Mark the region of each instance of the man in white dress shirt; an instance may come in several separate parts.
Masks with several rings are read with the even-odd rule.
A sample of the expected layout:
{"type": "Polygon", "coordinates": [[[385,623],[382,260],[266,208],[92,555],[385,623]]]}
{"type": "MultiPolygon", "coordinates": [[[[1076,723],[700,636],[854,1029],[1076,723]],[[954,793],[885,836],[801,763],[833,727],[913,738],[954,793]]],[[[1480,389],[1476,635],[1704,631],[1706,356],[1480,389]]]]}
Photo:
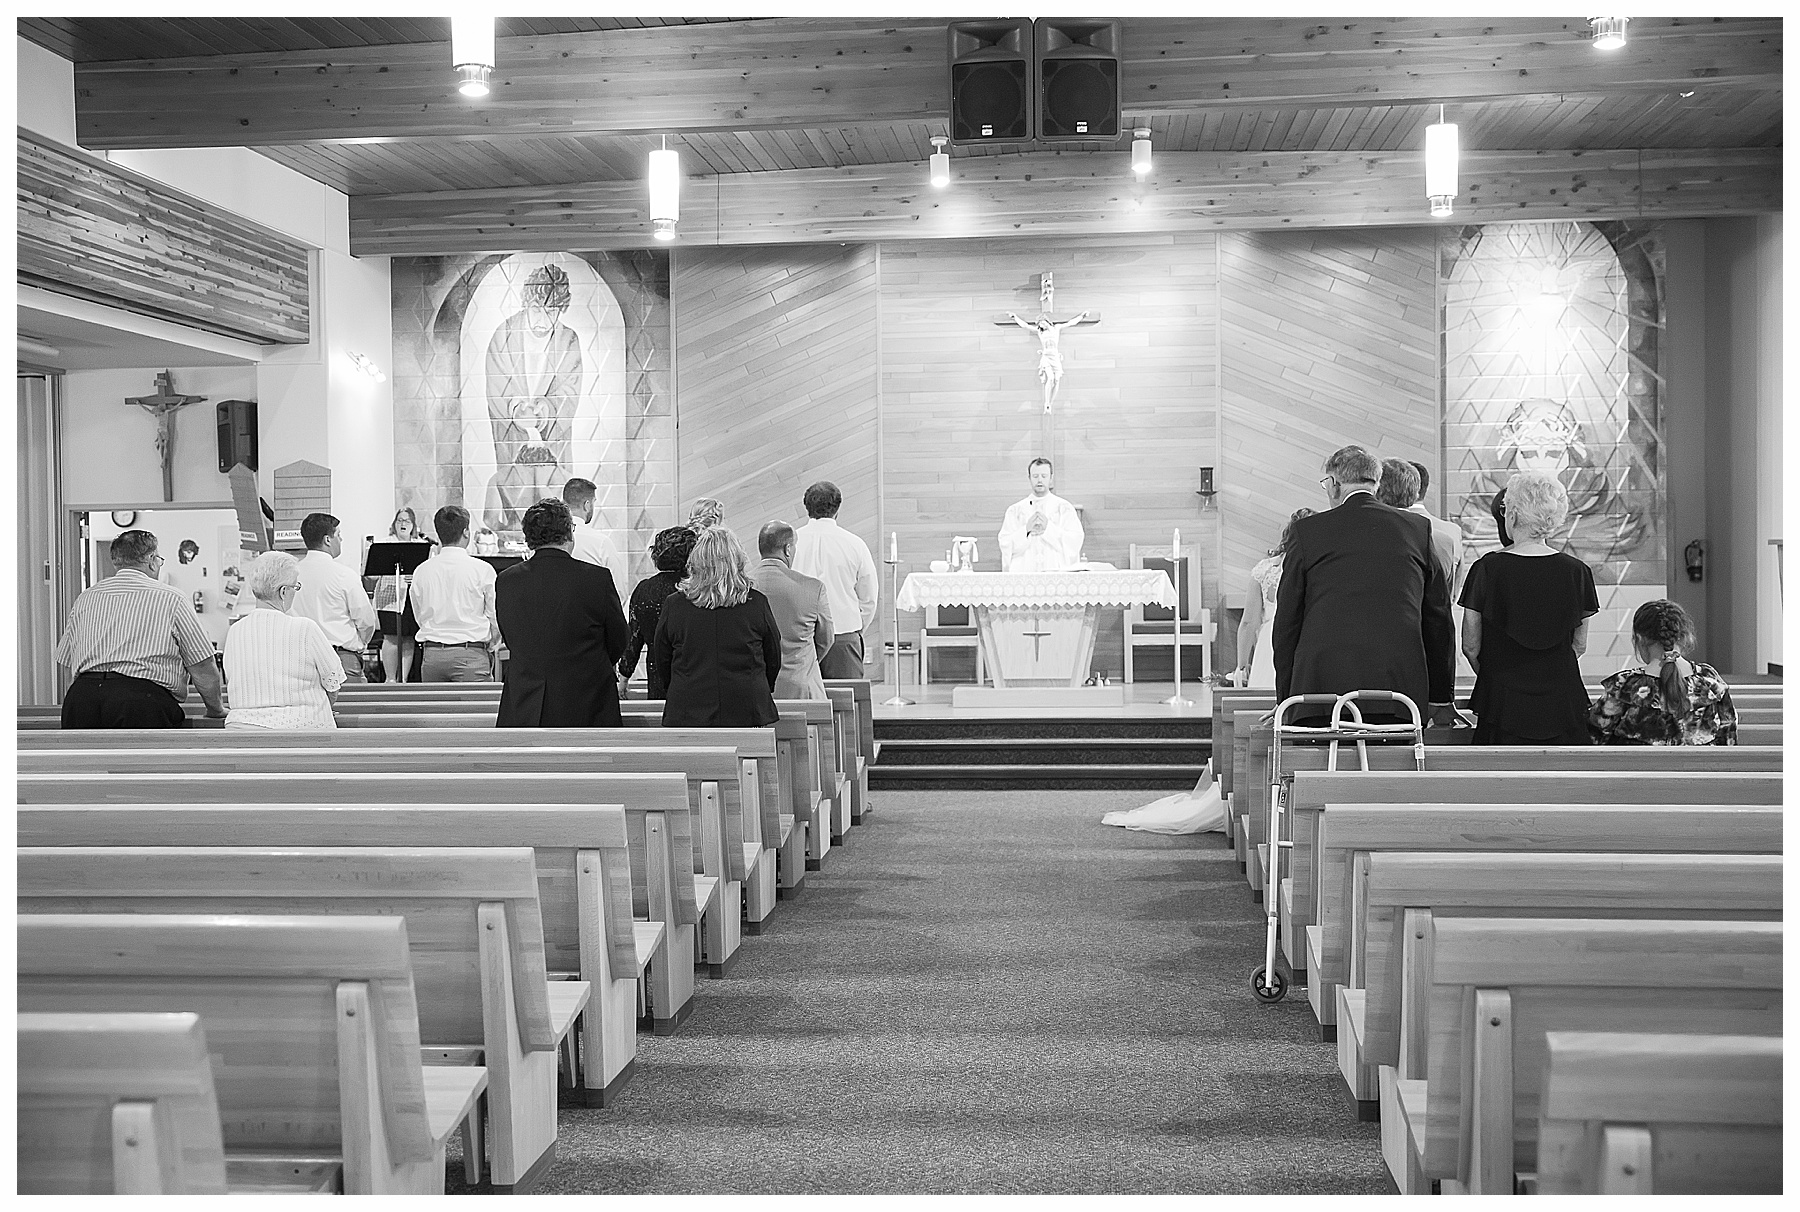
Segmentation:
{"type": "Polygon", "coordinates": [[[1085,536],[1078,513],[1072,504],[1052,492],[1053,466],[1049,459],[1038,457],[1027,466],[1032,495],[1009,507],[999,534],[1003,571],[1016,572],[1062,571],[1079,563],[1085,536]]]}
{"type": "Polygon", "coordinates": [[[583,478],[575,477],[566,481],[562,491],[562,499],[569,509],[574,521],[574,558],[591,564],[605,567],[611,572],[615,586],[623,600],[628,596],[629,586],[626,559],[608,535],[594,524],[597,488],[593,482],[583,478]]]}
{"type": "Polygon", "coordinates": [[[1460,591],[1464,569],[1463,554],[1464,535],[1460,526],[1452,520],[1436,518],[1423,503],[1430,483],[1428,469],[1420,462],[1410,462],[1419,477],[1418,499],[1408,508],[1425,516],[1431,521],[1434,551],[1445,565],[1447,577],[1450,581],[1453,603],[1460,591]]]}
{"type": "Polygon", "coordinates": [[[466,682],[492,679],[491,652],[499,637],[495,603],[495,569],[469,552],[471,518],[466,508],[448,504],[437,510],[432,523],[441,543],[438,551],[415,571],[411,587],[411,602],[418,629],[416,638],[422,649],[421,682],[466,682]]]}
{"type": "Polygon", "coordinates": [[[301,537],[308,550],[298,563],[301,586],[290,607],[290,613],[315,620],[338,655],[348,682],[365,683],[362,660],[363,651],[378,622],[360,575],[338,562],[343,546],[337,517],[324,513],[308,514],[301,524],[301,537]]]}
{"type": "Polygon", "coordinates": [[[807,488],[802,500],[811,521],[797,530],[791,566],[794,571],[824,582],[834,642],[818,663],[824,679],[864,677],[864,630],[873,622],[878,608],[879,581],[874,560],[864,539],[839,527],[836,518],[842,503],[841,491],[830,481],[819,481],[807,488]]]}

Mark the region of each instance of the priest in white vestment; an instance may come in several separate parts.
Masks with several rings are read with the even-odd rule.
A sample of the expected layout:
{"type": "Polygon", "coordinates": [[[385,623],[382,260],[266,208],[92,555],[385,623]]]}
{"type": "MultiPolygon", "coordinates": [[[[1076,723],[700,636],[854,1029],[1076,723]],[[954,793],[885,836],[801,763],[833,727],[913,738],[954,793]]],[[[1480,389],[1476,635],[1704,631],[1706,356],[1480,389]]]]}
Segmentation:
{"type": "Polygon", "coordinates": [[[1053,467],[1050,460],[1040,457],[1032,461],[1028,468],[1032,494],[1008,508],[999,536],[1003,572],[1041,572],[1066,570],[1080,562],[1084,533],[1078,513],[1072,504],[1050,491],[1053,480],[1053,467]]]}

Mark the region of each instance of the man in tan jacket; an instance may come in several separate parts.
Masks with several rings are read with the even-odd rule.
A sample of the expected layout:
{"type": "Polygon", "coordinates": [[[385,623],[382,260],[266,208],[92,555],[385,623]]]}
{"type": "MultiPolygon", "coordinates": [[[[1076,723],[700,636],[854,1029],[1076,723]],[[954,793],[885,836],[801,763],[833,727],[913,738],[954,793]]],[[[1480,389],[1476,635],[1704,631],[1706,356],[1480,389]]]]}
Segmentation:
{"type": "Polygon", "coordinates": [[[776,699],[824,700],[826,696],[819,661],[832,646],[833,630],[824,582],[794,571],[791,567],[797,532],[783,520],[765,523],[757,536],[761,561],[750,570],[754,586],[767,597],[781,634],[782,668],[773,692],[776,699]]]}

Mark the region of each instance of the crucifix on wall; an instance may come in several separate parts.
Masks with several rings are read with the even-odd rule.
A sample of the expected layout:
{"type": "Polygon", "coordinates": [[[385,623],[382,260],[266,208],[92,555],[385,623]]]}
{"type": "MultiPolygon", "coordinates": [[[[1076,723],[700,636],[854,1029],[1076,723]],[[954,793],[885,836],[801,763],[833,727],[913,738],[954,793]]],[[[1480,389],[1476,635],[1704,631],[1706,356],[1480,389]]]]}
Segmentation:
{"type": "Polygon", "coordinates": [[[166,369],[155,378],[157,393],[143,397],[126,398],[126,403],[140,407],[156,419],[157,427],[155,444],[161,463],[164,501],[173,501],[173,457],[175,438],[174,420],[176,412],[183,407],[203,401],[208,397],[197,395],[182,395],[174,392],[171,373],[166,369]]]}
{"type": "Polygon", "coordinates": [[[1070,318],[1058,320],[1053,313],[1054,290],[1053,273],[1046,270],[1041,276],[1040,297],[1040,311],[1035,320],[1026,320],[1014,313],[995,318],[993,323],[1003,326],[1015,325],[1035,334],[1041,344],[1037,372],[1043,388],[1042,402],[1043,448],[1047,456],[1053,448],[1054,417],[1052,408],[1063,374],[1060,338],[1064,329],[1100,323],[1101,317],[1098,311],[1083,311],[1070,318]]]}

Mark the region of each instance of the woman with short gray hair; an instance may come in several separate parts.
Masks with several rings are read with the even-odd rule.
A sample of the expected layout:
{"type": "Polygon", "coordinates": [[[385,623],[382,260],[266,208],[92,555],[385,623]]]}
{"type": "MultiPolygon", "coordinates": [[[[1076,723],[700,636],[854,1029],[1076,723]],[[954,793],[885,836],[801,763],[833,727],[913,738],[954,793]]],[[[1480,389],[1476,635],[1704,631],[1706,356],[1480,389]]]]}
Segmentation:
{"type": "Polygon", "coordinates": [[[226,729],[323,729],[336,727],[331,704],[346,677],[340,660],[316,621],[288,613],[300,584],[300,564],[286,552],[265,552],[252,561],[245,580],[256,601],[253,609],[231,625],[223,648],[229,707],[226,729]]]}
{"type": "Polygon", "coordinates": [[[1567,520],[1568,496],[1560,480],[1540,472],[1516,473],[1505,487],[1506,529],[1514,541],[1510,547],[1487,553],[1470,568],[1459,602],[1465,608],[1461,648],[1477,675],[1470,705],[1478,717],[1475,744],[1589,745],[1586,693],[1578,660],[1586,647],[1587,620],[1599,610],[1592,572],[1585,563],[1553,547],[1549,541],[1567,520]]]}

